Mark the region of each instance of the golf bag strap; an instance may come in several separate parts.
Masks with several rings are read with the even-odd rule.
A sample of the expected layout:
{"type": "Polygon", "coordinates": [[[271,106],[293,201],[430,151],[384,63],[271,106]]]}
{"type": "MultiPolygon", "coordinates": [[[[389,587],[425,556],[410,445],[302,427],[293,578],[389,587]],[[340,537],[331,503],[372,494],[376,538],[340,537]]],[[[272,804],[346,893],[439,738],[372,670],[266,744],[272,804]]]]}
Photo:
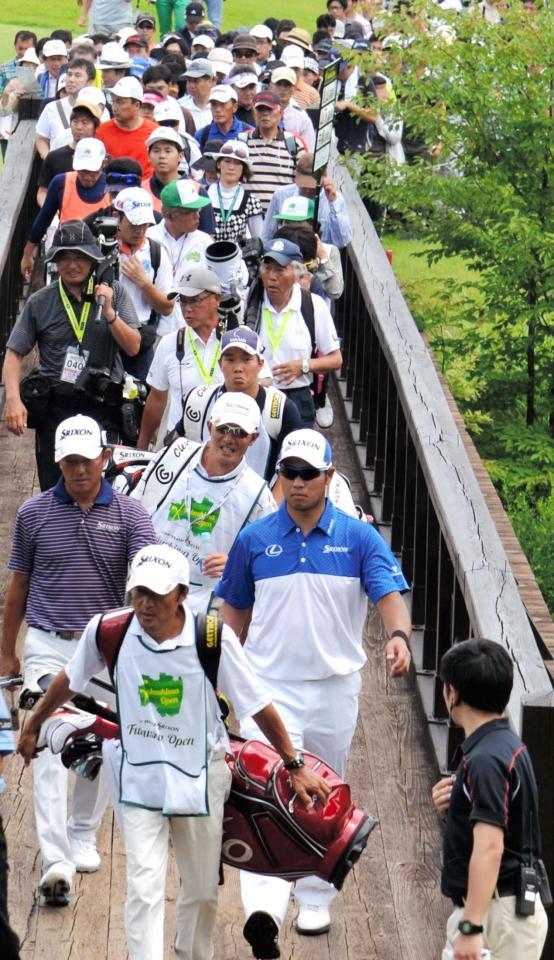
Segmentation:
{"type": "MultiPolygon", "coordinates": [[[[196,649],[202,667],[217,696],[217,677],[221,652],[223,623],[218,617],[199,613],[195,615],[196,627],[196,649]]],[[[96,641],[98,649],[106,664],[110,677],[113,683],[116,662],[124,638],[135,613],[130,607],[101,615],[96,632],[96,641]]]]}

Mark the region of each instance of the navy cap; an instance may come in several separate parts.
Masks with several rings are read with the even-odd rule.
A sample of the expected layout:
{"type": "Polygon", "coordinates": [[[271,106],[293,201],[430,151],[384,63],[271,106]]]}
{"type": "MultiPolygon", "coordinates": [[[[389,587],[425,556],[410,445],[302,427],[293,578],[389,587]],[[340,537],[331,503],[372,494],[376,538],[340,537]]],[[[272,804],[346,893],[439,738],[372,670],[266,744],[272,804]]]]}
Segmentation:
{"type": "Polygon", "coordinates": [[[226,332],[221,339],[221,355],[229,348],[236,347],[251,355],[256,355],[261,356],[264,350],[261,342],[257,334],[254,330],[247,326],[242,325],[226,332]]]}
{"type": "Polygon", "coordinates": [[[303,257],[300,249],[298,245],[288,240],[278,238],[263,244],[263,259],[273,259],[283,267],[294,261],[303,262],[303,257]]]}

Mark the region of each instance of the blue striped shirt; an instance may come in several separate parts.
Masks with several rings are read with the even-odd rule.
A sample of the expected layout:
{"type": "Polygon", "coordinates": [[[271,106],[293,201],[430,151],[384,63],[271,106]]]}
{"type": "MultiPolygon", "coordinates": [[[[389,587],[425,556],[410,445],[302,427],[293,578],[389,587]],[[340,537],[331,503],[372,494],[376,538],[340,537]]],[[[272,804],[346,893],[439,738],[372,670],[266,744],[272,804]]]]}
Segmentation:
{"type": "Polygon", "coordinates": [[[2,691],[0,691],[0,720],[2,723],[0,727],[0,755],[5,755],[13,753],[15,749],[14,737],[12,730],[8,728],[3,729],[3,722],[7,721],[11,721],[10,714],[3,696],[2,691]]]}
{"type": "Polygon", "coordinates": [[[123,605],[128,565],[140,548],[156,542],[156,536],[149,516],[140,503],[117,492],[103,479],[99,493],[91,507],[83,512],[67,493],[62,478],[53,488],[27,500],[18,510],[13,537],[11,554],[8,566],[10,570],[30,575],[25,617],[28,625],[46,630],[82,630],[94,615],[123,605]]]}

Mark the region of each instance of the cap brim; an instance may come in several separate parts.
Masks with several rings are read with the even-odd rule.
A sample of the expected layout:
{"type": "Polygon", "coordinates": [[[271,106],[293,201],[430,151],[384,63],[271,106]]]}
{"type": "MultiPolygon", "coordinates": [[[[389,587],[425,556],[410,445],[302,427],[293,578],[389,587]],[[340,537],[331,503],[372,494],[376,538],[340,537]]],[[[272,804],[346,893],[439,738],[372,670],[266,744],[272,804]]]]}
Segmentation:
{"type": "Polygon", "coordinates": [[[228,350],[232,348],[237,348],[253,356],[259,356],[261,355],[257,350],[243,342],[235,341],[237,342],[231,342],[221,349],[220,354],[221,355],[228,350]]]}
{"type": "Polygon", "coordinates": [[[90,257],[92,260],[99,261],[105,259],[99,247],[94,244],[76,244],[74,245],[68,245],[52,247],[48,250],[44,257],[45,262],[49,262],[54,259],[57,253],[69,250],[79,251],[90,257]]]}
{"type": "Polygon", "coordinates": [[[271,251],[267,253],[264,252],[262,256],[263,260],[269,259],[273,260],[282,266],[287,266],[289,263],[294,262],[294,258],[288,256],[284,254],[277,252],[271,251]]]}
{"type": "Polygon", "coordinates": [[[308,214],[304,215],[288,215],[280,213],[273,216],[274,219],[293,222],[302,222],[311,219],[308,214]]]}
{"type": "Polygon", "coordinates": [[[57,463],[68,456],[80,456],[86,459],[91,460],[97,459],[103,453],[103,449],[100,445],[92,450],[96,451],[87,453],[80,449],[78,444],[66,444],[62,451],[55,450],[54,461],[57,463]]]}
{"type": "MultiPolygon", "coordinates": [[[[127,582],[126,587],[127,593],[137,587],[143,587],[160,596],[167,596],[178,584],[172,581],[166,579],[156,578],[155,574],[151,571],[137,571],[135,574],[131,573],[127,582]]],[[[188,583],[184,585],[188,586],[188,583]]]]}

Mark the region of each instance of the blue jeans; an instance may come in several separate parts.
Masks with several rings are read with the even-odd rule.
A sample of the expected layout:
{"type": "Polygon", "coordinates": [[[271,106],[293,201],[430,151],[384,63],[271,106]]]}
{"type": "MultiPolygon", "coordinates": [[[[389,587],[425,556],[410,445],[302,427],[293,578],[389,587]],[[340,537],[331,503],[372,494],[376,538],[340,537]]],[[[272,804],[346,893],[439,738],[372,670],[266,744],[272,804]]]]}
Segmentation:
{"type": "Polygon", "coordinates": [[[221,29],[223,0],[206,0],[207,6],[207,13],[208,19],[213,25],[219,29],[221,29]]]}

